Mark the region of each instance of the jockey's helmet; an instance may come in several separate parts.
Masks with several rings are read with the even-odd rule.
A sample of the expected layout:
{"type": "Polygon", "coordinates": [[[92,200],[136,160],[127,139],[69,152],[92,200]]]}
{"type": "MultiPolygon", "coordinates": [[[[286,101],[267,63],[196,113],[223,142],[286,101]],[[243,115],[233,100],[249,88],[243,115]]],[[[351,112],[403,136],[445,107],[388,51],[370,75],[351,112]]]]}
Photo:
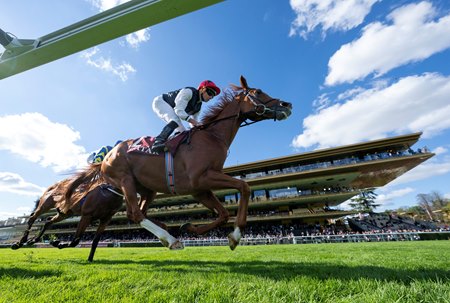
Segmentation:
{"type": "Polygon", "coordinates": [[[203,81],[199,84],[198,89],[199,90],[204,87],[212,89],[215,93],[215,95],[221,94],[219,93],[221,92],[220,88],[215,85],[215,83],[209,80],[204,80],[206,81],[203,81]]]}

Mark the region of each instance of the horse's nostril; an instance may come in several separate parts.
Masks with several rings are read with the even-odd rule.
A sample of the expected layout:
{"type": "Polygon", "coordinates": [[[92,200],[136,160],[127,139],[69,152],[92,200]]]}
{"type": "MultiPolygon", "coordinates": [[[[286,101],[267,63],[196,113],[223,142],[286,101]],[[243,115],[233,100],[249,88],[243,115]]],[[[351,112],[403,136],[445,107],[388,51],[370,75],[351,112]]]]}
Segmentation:
{"type": "Polygon", "coordinates": [[[292,104],[288,102],[282,101],[280,102],[281,106],[289,108],[292,108],[292,104]]]}

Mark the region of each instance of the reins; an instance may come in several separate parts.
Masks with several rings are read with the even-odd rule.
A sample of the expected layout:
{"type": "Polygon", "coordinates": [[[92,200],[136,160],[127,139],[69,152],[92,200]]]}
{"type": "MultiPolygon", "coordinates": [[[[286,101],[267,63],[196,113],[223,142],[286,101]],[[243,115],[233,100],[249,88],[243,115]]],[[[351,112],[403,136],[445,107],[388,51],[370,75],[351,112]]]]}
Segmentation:
{"type": "Polygon", "coordinates": [[[221,121],[239,117],[239,113],[232,115],[218,119],[215,120],[198,126],[195,126],[196,129],[201,130],[205,129],[210,126],[216,123],[221,122],[221,121]]]}

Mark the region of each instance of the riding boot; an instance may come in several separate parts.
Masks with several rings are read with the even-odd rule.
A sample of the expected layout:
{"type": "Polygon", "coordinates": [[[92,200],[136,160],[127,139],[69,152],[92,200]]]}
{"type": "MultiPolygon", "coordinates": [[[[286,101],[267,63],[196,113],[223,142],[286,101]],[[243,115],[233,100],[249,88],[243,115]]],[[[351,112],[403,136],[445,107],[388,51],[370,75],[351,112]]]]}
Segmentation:
{"type": "Polygon", "coordinates": [[[163,151],[165,147],[165,143],[174,130],[178,127],[178,124],[174,121],[172,121],[164,127],[160,134],[156,137],[152,147],[151,150],[154,153],[159,153],[163,151]]]}

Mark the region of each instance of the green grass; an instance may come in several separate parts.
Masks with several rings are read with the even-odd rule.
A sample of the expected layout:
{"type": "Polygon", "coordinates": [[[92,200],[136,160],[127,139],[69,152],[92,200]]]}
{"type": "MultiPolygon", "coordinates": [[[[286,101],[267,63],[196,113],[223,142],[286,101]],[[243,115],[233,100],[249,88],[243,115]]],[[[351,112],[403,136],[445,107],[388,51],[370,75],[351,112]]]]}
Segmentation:
{"type": "Polygon", "coordinates": [[[450,241],[421,241],[411,242],[359,243],[257,246],[241,246],[231,252],[228,247],[188,247],[182,251],[172,251],[162,248],[98,248],[94,262],[90,263],[86,261],[89,252],[88,248],[48,249],[22,249],[15,251],[8,249],[0,249],[0,302],[199,302],[284,302],[362,302],[366,303],[403,302],[450,303],[450,241]]]}

